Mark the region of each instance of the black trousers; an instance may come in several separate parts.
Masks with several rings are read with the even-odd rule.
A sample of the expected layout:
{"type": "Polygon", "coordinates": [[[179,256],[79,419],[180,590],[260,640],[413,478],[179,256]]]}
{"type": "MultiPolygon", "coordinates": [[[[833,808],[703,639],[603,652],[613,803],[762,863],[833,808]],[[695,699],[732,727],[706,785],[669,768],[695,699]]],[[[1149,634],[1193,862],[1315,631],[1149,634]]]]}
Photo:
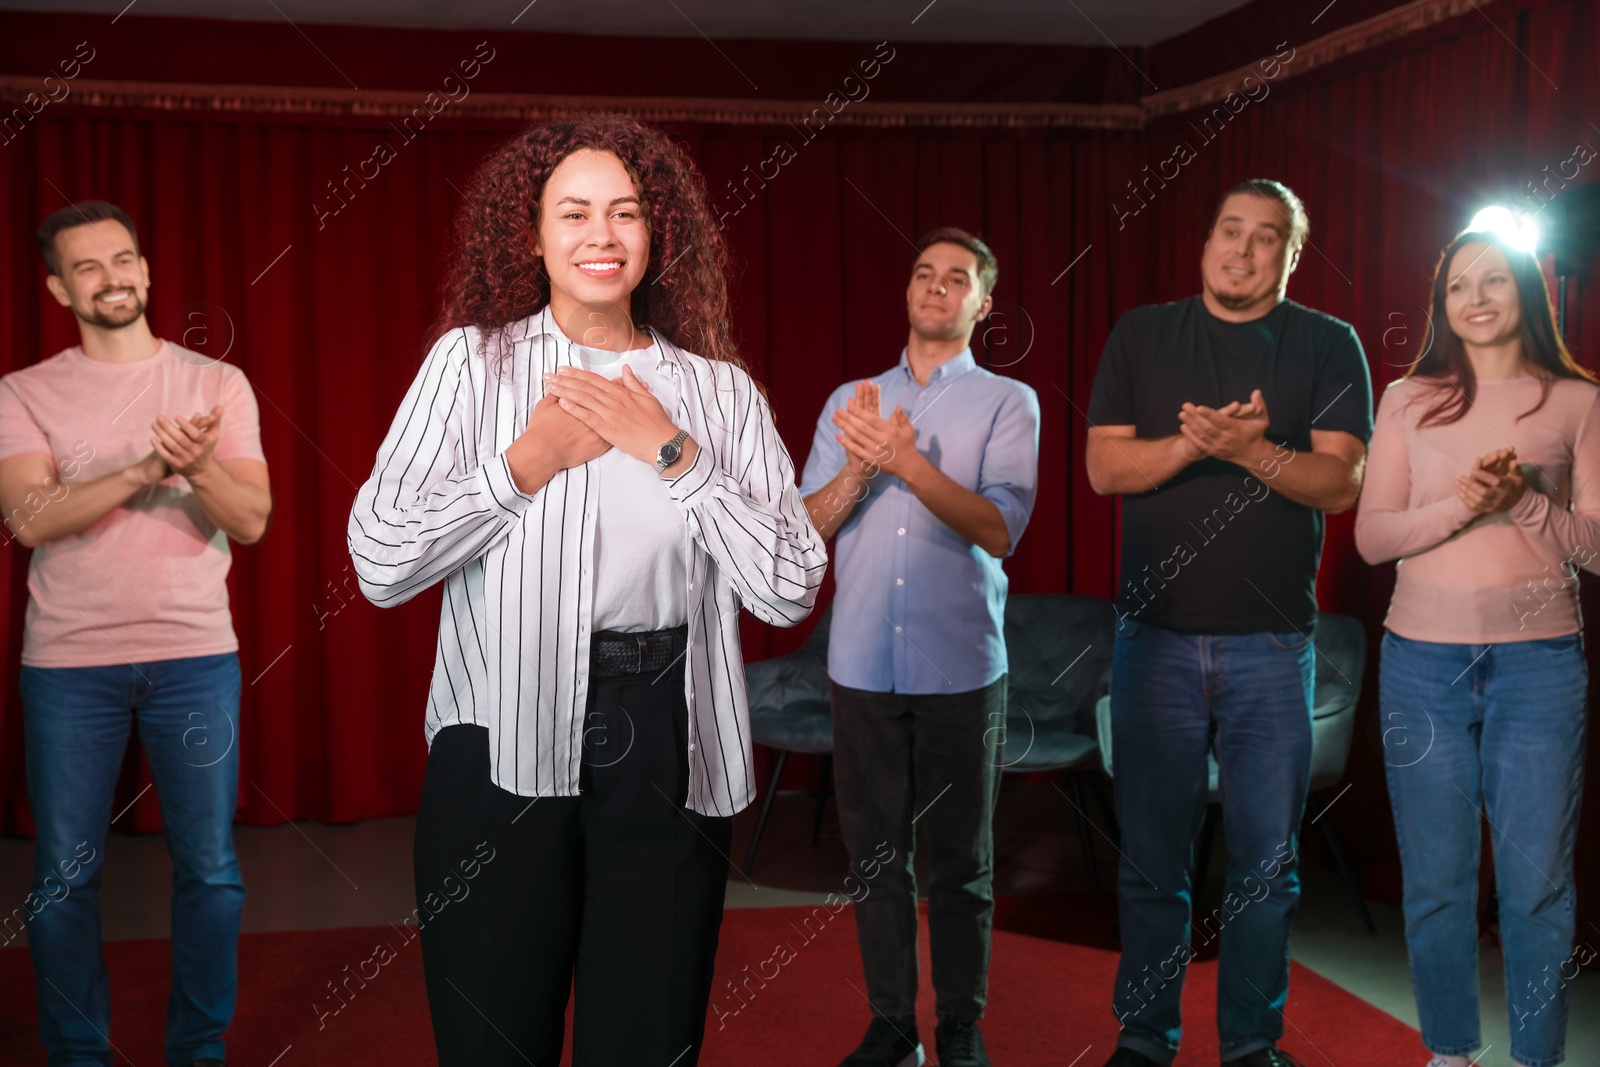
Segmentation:
{"type": "Polygon", "coordinates": [[[999,786],[1008,679],[1004,676],[985,688],[964,693],[920,695],[872,692],[831,684],[835,776],[842,833],[861,889],[852,894],[869,1000],[876,1013],[894,1019],[914,1015],[918,980],[918,913],[913,859],[916,825],[922,828],[930,859],[929,918],[932,972],[937,1014],[972,1021],[981,1017],[986,1001],[994,904],[992,819],[999,786]]]}
{"type": "Polygon", "coordinates": [[[499,789],[489,779],[488,730],[471,724],[446,727],[435,736],[427,763],[416,829],[414,861],[425,978],[441,1067],[556,1067],[561,1056],[568,988],[575,988],[573,1067],[614,1067],[621,1064],[694,1065],[700,1053],[728,871],[731,819],[702,816],[683,807],[687,793],[687,713],[681,662],[656,680],[658,672],[590,682],[579,797],[524,797],[499,789]]]}

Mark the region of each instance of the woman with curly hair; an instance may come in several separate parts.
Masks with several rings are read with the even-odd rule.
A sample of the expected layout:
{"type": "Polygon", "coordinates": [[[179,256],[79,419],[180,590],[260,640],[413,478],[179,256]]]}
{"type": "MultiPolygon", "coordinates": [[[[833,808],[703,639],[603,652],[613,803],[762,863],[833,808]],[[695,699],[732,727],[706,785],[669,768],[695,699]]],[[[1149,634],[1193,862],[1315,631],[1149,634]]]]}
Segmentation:
{"type": "Polygon", "coordinates": [[[742,366],[728,334],[724,247],[699,174],[680,147],[624,116],[585,115],[529,129],[499,150],[480,168],[458,218],[458,243],[439,337],[401,405],[349,517],[349,546],[364,594],[380,607],[401,603],[442,579],[445,592],[425,729],[430,745],[417,821],[414,862],[424,970],[441,1065],[558,1064],[569,988],[575,988],[573,1065],[694,1064],[699,1057],[728,871],[731,817],[754,797],[752,754],[738,625],[739,605],[772,625],[795,625],[810,612],[826,563],[765,399],[742,366]]]}
{"type": "Polygon", "coordinates": [[[1429,340],[1419,361],[1384,393],[1378,410],[1355,530],[1357,548],[1369,563],[1400,560],[1382,646],[1379,676],[1386,772],[1403,867],[1406,938],[1421,1030],[1433,1067],[1464,1067],[1480,1043],[1477,898],[1482,820],[1491,827],[1513,1058],[1520,1067],[1552,1067],[1563,1059],[1569,983],[1574,976],[1574,853],[1585,750],[1587,671],[1577,591],[1579,569],[1600,570],[1600,387],[1572,358],[1556,329],[1542,272],[1533,255],[1490,233],[1466,231],[1446,246],[1435,271],[1429,340]]]}

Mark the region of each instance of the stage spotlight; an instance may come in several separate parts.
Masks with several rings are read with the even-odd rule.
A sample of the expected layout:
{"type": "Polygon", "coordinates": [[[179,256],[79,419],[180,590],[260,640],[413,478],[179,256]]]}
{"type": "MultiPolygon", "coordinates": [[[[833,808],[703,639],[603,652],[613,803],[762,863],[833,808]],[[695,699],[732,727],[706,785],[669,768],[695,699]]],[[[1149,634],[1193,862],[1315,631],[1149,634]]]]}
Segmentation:
{"type": "Polygon", "coordinates": [[[1540,234],[1538,224],[1532,216],[1514,212],[1509,208],[1494,204],[1479,211],[1473,217],[1468,228],[1475,231],[1484,231],[1497,234],[1514,247],[1527,252],[1536,252],[1540,234]]]}

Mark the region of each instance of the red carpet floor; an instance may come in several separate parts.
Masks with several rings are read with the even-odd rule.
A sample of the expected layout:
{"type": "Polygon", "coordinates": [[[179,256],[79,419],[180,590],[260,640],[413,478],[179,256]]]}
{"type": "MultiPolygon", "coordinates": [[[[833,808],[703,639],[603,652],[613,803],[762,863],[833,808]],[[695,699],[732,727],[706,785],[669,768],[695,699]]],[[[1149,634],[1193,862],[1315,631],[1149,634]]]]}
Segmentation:
{"type": "MultiPolygon", "coordinates": [[[[227,1036],[230,1067],[361,1065],[401,1066],[435,1064],[418,945],[385,928],[245,935],[240,946],[241,998],[235,1021],[227,1036]],[[368,960],[385,940],[395,954],[339,1014],[318,1018],[329,1006],[327,983],[368,960]]],[[[745,909],[726,912],[703,1066],[710,1067],[833,1067],[853,1048],[869,1016],[850,909],[801,929],[805,909],[745,909]],[[745,971],[777,975],[740,1001],[725,984],[745,971]]],[[[1117,957],[1114,952],[1019,933],[1004,911],[994,939],[990,1005],[983,1028],[991,1056],[1000,1067],[1099,1067],[1114,1047],[1117,1028],[1107,1003],[1117,957]]],[[[1312,1067],[1363,1067],[1420,1061],[1422,1047],[1415,1031],[1304,968],[1294,967],[1283,1047],[1312,1067]]],[[[140,1067],[162,1067],[161,1047],[168,983],[169,943],[160,940],[113,942],[106,947],[113,988],[113,1041],[125,1061],[140,1067]]],[[[0,1064],[44,1064],[35,1029],[36,998],[26,949],[0,950],[0,1064]]],[[[1177,1067],[1217,1064],[1214,1015],[1216,962],[1193,963],[1185,988],[1187,1031],[1177,1067]]],[[[919,1016],[932,1058],[932,997],[925,951],[919,1016]]]]}

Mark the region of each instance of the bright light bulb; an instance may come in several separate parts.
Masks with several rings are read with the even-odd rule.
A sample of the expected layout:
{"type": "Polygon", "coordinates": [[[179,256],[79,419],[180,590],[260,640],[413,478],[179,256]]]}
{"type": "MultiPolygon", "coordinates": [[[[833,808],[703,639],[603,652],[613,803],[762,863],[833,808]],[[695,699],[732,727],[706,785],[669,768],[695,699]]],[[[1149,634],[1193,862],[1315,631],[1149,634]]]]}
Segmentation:
{"type": "Polygon", "coordinates": [[[1515,213],[1502,205],[1494,205],[1481,210],[1474,215],[1469,225],[1469,230],[1490,232],[1499,236],[1515,249],[1532,253],[1536,250],[1540,234],[1538,224],[1532,216],[1515,213]]]}

